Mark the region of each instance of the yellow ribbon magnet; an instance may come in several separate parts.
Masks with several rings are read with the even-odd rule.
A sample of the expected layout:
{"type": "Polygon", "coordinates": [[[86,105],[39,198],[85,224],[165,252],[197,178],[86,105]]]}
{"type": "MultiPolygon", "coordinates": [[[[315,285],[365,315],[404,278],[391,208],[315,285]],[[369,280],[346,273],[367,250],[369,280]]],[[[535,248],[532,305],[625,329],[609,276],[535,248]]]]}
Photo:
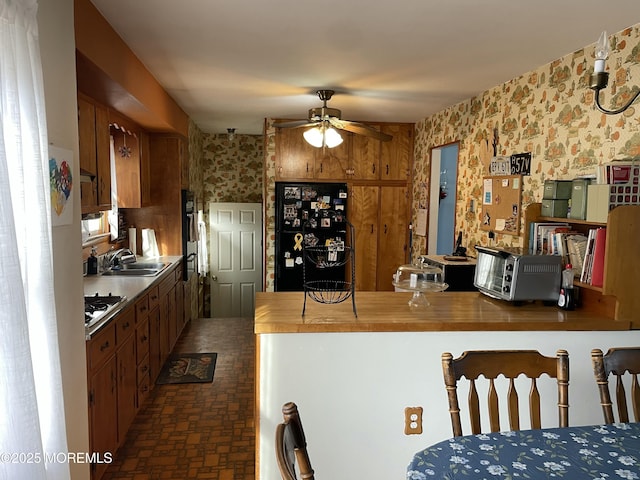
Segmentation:
{"type": "Polygon", "coordinates": [[[301,233],[297,233],[296,235],[295,233],[294,239],[295,241],[294,250],[302,250],[302,246],[303,236],[301,233]]]}

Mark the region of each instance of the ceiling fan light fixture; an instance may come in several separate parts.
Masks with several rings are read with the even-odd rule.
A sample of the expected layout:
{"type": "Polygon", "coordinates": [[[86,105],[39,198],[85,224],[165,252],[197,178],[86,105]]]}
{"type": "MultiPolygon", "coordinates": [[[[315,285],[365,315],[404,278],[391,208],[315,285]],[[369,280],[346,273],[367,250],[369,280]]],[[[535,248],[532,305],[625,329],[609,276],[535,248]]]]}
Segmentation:
{"type": "Polygon", "coordinates": [[[329,148],[333,148],[339,145],[343,142],[343,138],[341,136],[334,128],[330,127],[327,128],[323,126],[324,127],[314,127],[304,132],[303,135],[304,139],[311,145],[317,148],[321,148],[325,146],[329,148]]]}
{"type": "Polygon", "coordinates": [[[341,135],[334,128],[330,127],[325,130],[324,135],[324,139],[325,143],[328,148],[332,148],[336,147],[342,143],[343,139],[341,135]]]}

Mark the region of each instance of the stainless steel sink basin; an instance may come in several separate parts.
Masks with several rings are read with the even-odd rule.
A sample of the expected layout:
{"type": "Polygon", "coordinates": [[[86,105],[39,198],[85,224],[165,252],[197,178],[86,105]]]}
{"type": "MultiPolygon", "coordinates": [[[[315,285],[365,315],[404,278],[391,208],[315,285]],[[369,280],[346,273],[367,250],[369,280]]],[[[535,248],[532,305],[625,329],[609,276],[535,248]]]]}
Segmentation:
{"type": "Polygon", "coordinates": [[[120,268],[108,270],[102,273],[102,275],[111,276],[155,276],[162,272],[165,268],[169,266],[169,263],[155,262],[133,262],[135,263],[123,264],[120,268]]]}
{"type": "Polygon", "coordinates": [[[131,263],[122,265],[122,269],[127,270],[142,270],[146,269],[153,270],[158,270],[158,271],[162,270],[168,266],[168,263],[154,262],[135,262],[131,263]]]}

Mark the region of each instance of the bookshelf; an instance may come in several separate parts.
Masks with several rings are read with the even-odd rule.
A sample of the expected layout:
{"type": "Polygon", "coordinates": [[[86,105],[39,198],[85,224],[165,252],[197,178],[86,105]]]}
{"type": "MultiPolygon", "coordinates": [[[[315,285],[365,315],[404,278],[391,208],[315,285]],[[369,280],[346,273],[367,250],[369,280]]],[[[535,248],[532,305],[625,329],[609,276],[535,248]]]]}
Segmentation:
{"type": "Polygon", "coordinates": [[[578,281],[574,282],[580,289],[582,309],[593,310],[615,320],[632,320],[632,328],[640,329],[640,296],[637,291],[637,287],[640,283],[640,205],[619,206],[610,211],[606,223],[594,222],[565,218],[542,217],[540,203],[532,203],[525,209],[524,216],[525,227],[524,244],[524,252],[529,250],[529,230],[531,222],[566,222],[575,230],[586,234],[590,228],[607,227],[607,240],[605,254],[604,279],[602,287],[595,287],[578,281]]]}

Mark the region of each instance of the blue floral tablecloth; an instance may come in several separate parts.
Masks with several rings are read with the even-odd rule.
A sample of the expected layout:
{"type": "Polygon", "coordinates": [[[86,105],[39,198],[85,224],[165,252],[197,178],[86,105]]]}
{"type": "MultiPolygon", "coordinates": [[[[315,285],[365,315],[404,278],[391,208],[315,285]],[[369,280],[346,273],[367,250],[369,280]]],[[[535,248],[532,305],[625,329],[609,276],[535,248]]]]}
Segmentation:
{"type": "Polygon", "coordinates": [[[623,479],[630,480],[640,479],[640,423],[619,424],[505,432],[463,436],[443,441],[415,454],[413,460],[407,469],[406,480],[457,479],[491,480],[506,479],[558,479],[577,480],[588,479],[611,480],[623,479]]]}

